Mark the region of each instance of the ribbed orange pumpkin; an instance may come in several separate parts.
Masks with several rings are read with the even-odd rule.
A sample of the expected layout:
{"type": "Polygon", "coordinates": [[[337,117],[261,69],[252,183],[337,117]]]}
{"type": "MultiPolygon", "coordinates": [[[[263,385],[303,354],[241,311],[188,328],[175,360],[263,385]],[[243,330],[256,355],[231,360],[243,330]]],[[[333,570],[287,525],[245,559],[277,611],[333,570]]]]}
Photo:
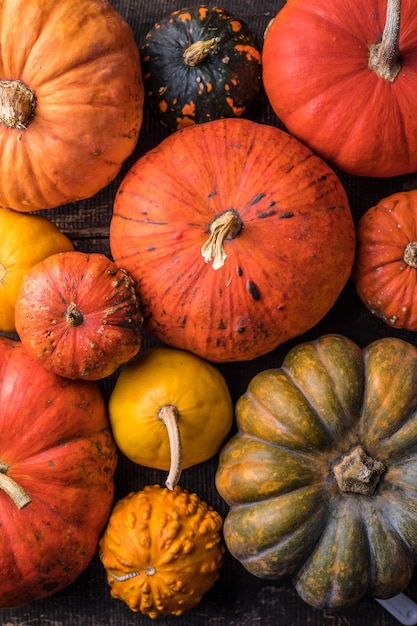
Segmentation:
{"type": "Polygon", "coordinates": [[[0,341],[0,429],[2,433],[0,444],[0,589],[0,608],[7,608],[22,605],[55,593],[72,583],[88,566],[96,551],[100,535],[106,523],[113,502],[114,488],[113,477],[117,456],[107,418],[104,400],[96,383],[84,381],[71,381],[55,375],[29,356],[21,343],[2,337],[0,341]]]}
{"type": "Polygon", "coordinates": [[[336,301],[350,274],[354,256],[355,232],[346,194],[337,176],[324,162],[293,137],[277,128],[240,118],[228,118],[181,129],[139,159],[122,182],[116,196],[110,231],[110,242],[113,259],[135,280],[146,328],[164,342],[213,361],[248,360],[268,352],[281,343],[308,330],[322,318],[336,301]]]}
{"type": "Polygon", "coordinates": [[[115,178],[124,160],[132,153],[137,141],[143,114],[143,89],[138,51],[131,28],[107,0],[3,0],[0,5],[0,150],[2,157],[0,173],[0,206],[25,212],[50,208],[92,196],[115,178]]]}
{"type": "Polygon", "coordinates": [[[404,328],[411,331],[417,331],[417,304],[416,299],[417,277],[417,189],[406,192],[399,192],[382,199],[362,216],[357,226],[357,251],[352,276],[358,293],[365,306],[375,315],[394,328],[404,328]]]}

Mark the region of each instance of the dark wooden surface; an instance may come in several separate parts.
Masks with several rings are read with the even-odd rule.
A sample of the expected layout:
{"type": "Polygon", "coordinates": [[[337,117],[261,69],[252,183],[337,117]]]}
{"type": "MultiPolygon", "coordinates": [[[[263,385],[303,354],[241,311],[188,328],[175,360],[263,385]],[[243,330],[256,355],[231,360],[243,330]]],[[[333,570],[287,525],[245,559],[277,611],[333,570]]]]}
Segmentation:
{"type": "MultiPolygon", "coordinates": [[[[160,618],[157,626],[268,626],[273,623],[288,626],[393,626],[399,623],[372,599],[365,596],[356,606],[341,612],[318,611],[308,606],[299,599],[289,580],[271,581],[260,580],[247,573],[232,557],[227,556],[219,580],[196,608],[179,617],[160,618]]],[[[71,586],[49,598],[17,609],[0,611],[0,625],[5,626],[140,626],[152,623],[149,617],[132,613],[122,602],[110,598],[103,568],[97,555],[90,566],[71,586]]],[[[376,338],[387,335],[397,335],[417,345],[415,334],[392,330],[365,310],[349,282],[331,312],[315,327],[303,336],[280,347],[273,352],[249,363],[222,364],[218,367],[226,376],[234,401],[244,392],[249,381],[258,371],[273,366],[279,366],[288,349],[302,340],[315,338],[326,332],[338,332],[346,335],[363,347],[376,338]]],[[[108,232],[114,195],[122,177],[137,158],[164,138],[168,133],[145,108],[144,120],[137,148],[113,183],[94,197],[86,201],[45,212],[72,240],[76,248],[83,251],[101,252],[109,255],[108,232]]],[[[390,193],[415,186],[416,177],[412,175],[386,180],[354,178],[337,171],[347,191],[355,222],[365,210],[390,193]]],[[[129,21],[139,46],[148,31],[158,19],[183,6],[172,0],[112,0],[112,5],[129,21]]],[[[225,0],[220,6],[233,12],[246,21],[261,41],[266,26],[283,4],[284,0],[225,0]]],[[[184,471],[181,480],[182,487],[196,492],[224,514],[228,509],[215,490],[214,478],[217,462],[216,457],[208,462],[184,471]]],[[[117,499],[152,482],[164,483],[165,474],[135,466],[121,455],[115,477],[117,499]]],[[[257,121],[277,126],[282,126],[268,105],[264,93],[260,94],[247,116],[257,121]]],[[[115,380],[115,375],[99,383],[107,399],[115,380]]],[[[417,576],[406,591],[417,600],[417,576]]],[[[155,345],[153,339],[144,332],[143,350],[155,345]]]]}

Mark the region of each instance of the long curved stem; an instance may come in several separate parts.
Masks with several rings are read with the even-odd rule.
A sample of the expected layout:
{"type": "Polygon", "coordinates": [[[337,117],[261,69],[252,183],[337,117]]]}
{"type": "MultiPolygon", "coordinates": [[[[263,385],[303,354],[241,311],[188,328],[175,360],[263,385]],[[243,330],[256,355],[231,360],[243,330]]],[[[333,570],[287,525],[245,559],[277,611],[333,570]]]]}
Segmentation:
{"type": "Polygon", "coordinates": [[[32,501],[31,498],[24,488],[20,485],[12,478],[7,474],[8,467],[4,464],[0,462],[0,489],[4,491],[12,500],[18,509],[22,509],[28,505],[32,501]]]}
{"type": "Polygon", "coordinates": [[[381,41],[370,46],[369,67],[372,70],[380,77],[389,82],[394,82],[401,68],[399,48],[401,5],[401,0],[387,0],[386,22],[381,41]]]}
{"type": "Polygon", "coordinates": [[[164,405],[159,411],[158,416],[164,423],[167,429],[170,447],[170,467],[168,476],[165,483],[166,487],[170,490],[173,490],[178,483],[182,472],[182,449],[180,432],[178,424],[179,413],[177,408],[173,405],[164,405]]]}

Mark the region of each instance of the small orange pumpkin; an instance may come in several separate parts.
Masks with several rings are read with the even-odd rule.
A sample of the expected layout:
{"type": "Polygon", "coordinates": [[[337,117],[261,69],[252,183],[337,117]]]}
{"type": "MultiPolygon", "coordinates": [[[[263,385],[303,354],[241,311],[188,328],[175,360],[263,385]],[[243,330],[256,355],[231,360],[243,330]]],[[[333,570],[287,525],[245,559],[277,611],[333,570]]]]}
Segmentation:
{"type": "Polygon", "coordinates": [[[141,313],[131,278],[104,255],[96,253],[86,253],[74,251],[52,255],[36,265],[24,276],[16,302],[15,315],[16,330],[27,351],[47,368],[59,375],[73,379],[97,380],[110,375],[121,365],[137,354],[141,345],[141,313]]]}
{"type": "Polygon", "coordinates": [[[404,328],[410,331],[417,331],[417,303],[416,299],[417,279],[417,189],[405,192],[399,192],[382,199],[362,216],[357,227],[357,251],[352,276],[358,293],[362,301],[371,312],[393,328],[404,328]]]}

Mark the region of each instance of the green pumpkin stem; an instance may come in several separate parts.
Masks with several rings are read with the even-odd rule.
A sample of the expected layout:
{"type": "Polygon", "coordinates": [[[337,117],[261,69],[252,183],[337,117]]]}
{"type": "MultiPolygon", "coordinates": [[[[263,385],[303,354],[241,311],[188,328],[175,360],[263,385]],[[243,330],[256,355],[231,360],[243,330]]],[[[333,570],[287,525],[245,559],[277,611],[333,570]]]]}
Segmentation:
{"type": "Polygon", "coordinates": [[[177,408],[173,405],[165,405],[158,411],[158,417],[163,421],[168,433],[170,448],[170,469],[165,484],[169,490],[173,490],[178,483],[182,472],[182,448],[180,432],[178,425],[179,413],[177,408]]]}
{"type": "Polygon", "coordinates": [[[389,82],[394,82],[401,68],[399,48],[400,26],[401,4],[401,0],[387,0],[386,22],[381,41],[375,44],[369,46],[370,51],[369,60],[369,68],[375,72],[380,77],[389,82]]]}
{"type": "Polygon", "coordinates": [[[19,80],[0,80],[0,120],[6,127],[19,130],[23,130],[27,128],[34,115],[37,102],[35,94],[29,87],[19,80]]]}
{"type": "Polygon", "coordinates": [[[8,466],[0,462],[0,489],[4,491],[8,495],[19,510],[23,509],[25,507],[32,501],[31,498],[24,488],[20,485],[12,478],[7,474],[8,466]]]}
{"type": "Polygon", "coordinates": [[[185,63],[190,66],[193,67],[197,66],[200,63],[206,58],[208,54],[216,49],[219,39],[218,37],[214,37],[210,39],[205,41],[197,41],[192,44],[184,51],[183,56],[185,63]]]}

